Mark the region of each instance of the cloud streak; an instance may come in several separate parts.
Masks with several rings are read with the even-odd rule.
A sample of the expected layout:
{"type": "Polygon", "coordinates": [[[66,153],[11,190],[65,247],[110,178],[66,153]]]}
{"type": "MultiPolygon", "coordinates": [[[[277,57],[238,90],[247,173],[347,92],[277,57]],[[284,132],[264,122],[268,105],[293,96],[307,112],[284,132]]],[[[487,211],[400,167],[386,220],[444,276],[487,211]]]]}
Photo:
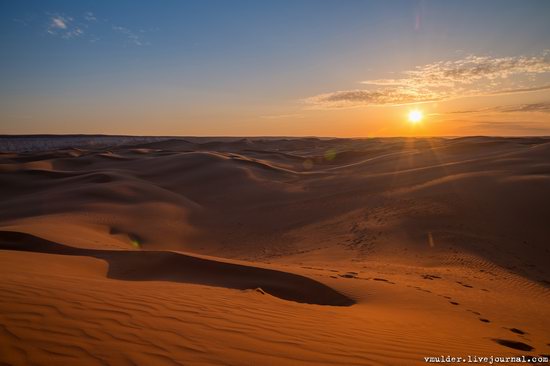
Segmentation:
{"type": "Polygon", "coordinates": [[[85,13],[84,18],[87,21],[92,22],[96,22],[97,20],[96,15],[95,17],[94,13],[88,11],[88,12],[85,13]]]}
{"type": "Polygon", "coordinates": [[[286,119],[291,118],[295,119],[298,118],[302,118],[306,117],[302,114],[300,113],[292,113],[290,114],[284,114],[268,115],[264,115],[260,116],[260,118],[267,119],[286,119]]]}
{"type": "Polygon", "coordinates": [[[514,123],[495,121],[482,121],[471,124],[470,127],[473,127],[477,129],[486,129],[490,131],[494,131],[497,130],[501,132],[506,131],[517,133],[520,133],[527,136],[531,134],[539,134],[543,133],[547,134],[550,133],[550,127],[546,125],[539,123],[527,121],[514,123]]]}
{"type": "Polygon", "coordinates": [[[527,112],[550,113],[550,102],[543,102],[539,103],[535,103],[512,105],[492,107],[474,110],[466,110],[449,112],[449,114],[468,114],[491,113],[518,113],[527,112]]]}
{"type": "Polygon", "coordinates": [[[312,105],[320,107],[337,108],[350,108],[377,105],[397,105],[408,104],[412,102],[420,103],[425,102],[438,101],[444,99],[441,95],[430,91],[426,91],[415,89],[409,89],[402,87],[388,88],[374,90],[359,90],[339,91],[317,95],[306,99],[305,102],[312,105]]]}
{"type": "Polygon", "coordinates": [[[471,55],[463,59],[451,61],[440,61],[425,65],[403,72],[401,78],[368,80],[360,82],[366,85],[367,89],[339,91],[317,95],[304,99],[305,103],[318,108],[345,108],[362,107],[376,105],[395,105],[439,101],[462,97],[526,92],[549,89],[550,85],[543,85],[537,84],[537,78],[543,74],[550,73],[550,52],[546,51],[537,56],[493,57],[471,55]]]}
{"type": "Polygon", "coordinates": [[[149,45],[149,43],[143,40],[141,36],[129,29],[125,27],[119,26],[113,26],[112,29],[116,32],[124,36],[128,41],[128,42],[137,46],[142,46],[149,45]]]}

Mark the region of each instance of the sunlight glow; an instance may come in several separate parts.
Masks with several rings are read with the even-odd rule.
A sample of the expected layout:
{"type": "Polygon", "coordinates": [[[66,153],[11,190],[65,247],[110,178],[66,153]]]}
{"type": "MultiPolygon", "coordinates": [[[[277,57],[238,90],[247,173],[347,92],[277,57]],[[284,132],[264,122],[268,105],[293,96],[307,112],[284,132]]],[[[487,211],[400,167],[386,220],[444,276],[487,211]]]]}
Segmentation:
{"type": "Polygon", "coordinates": [[[418,123],[422,121],[423,117],[423,112],[417,109],[413,110],[411,110],[408,115],[408,121],[413,125],[418,123]]]}

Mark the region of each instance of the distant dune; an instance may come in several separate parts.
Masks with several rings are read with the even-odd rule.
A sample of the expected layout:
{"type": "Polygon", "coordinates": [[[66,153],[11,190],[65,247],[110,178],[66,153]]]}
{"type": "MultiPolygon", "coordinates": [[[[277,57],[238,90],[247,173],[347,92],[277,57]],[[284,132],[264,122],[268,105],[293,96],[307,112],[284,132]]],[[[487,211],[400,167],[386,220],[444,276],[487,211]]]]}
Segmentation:
{"type": "Polygon", "coordinates": [[[196,138],[66,137],[42,136],[38,141],[0,137],[0,246],[0,364],[17,365],[210,365],[400,365],[425,364],[424,357],[447,355],[550,355],[550,224],[550,137],[501,138],[495,137],[333,139],[304,138],[196,138]]]}

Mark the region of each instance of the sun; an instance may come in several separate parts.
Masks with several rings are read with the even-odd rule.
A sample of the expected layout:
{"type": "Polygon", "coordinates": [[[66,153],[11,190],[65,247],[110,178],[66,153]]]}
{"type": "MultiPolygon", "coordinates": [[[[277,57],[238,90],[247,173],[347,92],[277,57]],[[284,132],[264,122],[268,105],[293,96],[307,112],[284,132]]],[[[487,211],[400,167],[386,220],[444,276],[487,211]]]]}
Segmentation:
{"type": "Polygon", "coordinates": [[[412,124],[414,125],[422,121],[423,117],[423,113],[421,110],[415,109],[416,110],[411,110],[408,115],[408,121],[412,124]]]}

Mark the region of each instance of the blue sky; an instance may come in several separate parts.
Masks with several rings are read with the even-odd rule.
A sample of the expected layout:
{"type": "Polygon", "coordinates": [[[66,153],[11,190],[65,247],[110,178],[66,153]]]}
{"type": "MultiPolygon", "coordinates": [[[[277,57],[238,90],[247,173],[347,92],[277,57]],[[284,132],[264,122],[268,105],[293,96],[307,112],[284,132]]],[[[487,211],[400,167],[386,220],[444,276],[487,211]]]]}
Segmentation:
{"type": "Polygon", "coordinates": [[[0,61],[0,133],[107,133],[197,135],[310,135],[355,136],[407,134],[467,134],[476,132],[476,123],[490,134],[550,134],[548,87],[550,36],[550,1],[304,1],[202,1],[0,1],[2,57],[0,61]],[[417,107],[424,104],[426,119],[423,130],[404,130],[402,116],[410,106],[417,107]],[[458,69],[460,77],[469,77],[467,84],[457,80],[420,85],[434,65],[445,72],[458,69]],[[462,74],[461,68],[495,71],[488,74],[462,74]],[[413,79],[405,73],[423,67],[422,75],[413,79]],[[538,91],[511,93],[503,91],[543,88],[538,91]],[[521,122],[525,128],[509,129],[521,122]],[[455,91],[442,90],[444,84],[455,91]],[[539,107],[516,107],[533,104],[539,107]]]}

